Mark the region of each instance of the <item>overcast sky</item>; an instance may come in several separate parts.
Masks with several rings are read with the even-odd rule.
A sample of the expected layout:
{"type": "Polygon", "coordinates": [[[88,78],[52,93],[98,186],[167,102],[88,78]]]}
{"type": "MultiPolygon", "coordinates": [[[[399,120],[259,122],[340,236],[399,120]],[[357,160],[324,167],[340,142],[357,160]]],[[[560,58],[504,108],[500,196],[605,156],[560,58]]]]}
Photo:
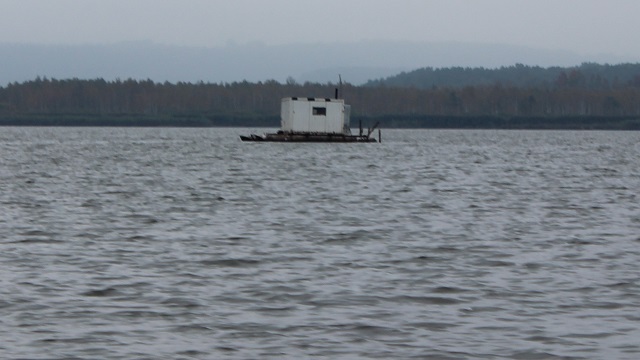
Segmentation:
{"type": "Polygon", "coordinates": [[[95,44],[148,40],[164,44],[213,47],[231,44],[261,43],[267,44],[350,42],[364,40],[399,40],[417,42],[460,42],[513,44],[545,49],[560,49],[587,54],[607,53],[640,58],[640,0],[355,0],[0,0],[0,43],[95,44]]]}

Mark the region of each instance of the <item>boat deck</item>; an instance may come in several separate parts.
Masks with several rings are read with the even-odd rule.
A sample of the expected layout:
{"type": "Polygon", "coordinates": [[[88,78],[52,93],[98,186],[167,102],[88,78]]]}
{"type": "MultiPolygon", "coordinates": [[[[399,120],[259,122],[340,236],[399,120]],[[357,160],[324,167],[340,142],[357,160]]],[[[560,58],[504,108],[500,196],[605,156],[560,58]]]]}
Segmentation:
{"type": "Polygon", "coordinates": [[[334,142],[338,143],[357,142],[378,142],[375,138],[363,135],[328,134],[302,133],[271,133],[263,136],[252,134],[249,136],[240,136],[242,141],[251,142],[334,142]]]}

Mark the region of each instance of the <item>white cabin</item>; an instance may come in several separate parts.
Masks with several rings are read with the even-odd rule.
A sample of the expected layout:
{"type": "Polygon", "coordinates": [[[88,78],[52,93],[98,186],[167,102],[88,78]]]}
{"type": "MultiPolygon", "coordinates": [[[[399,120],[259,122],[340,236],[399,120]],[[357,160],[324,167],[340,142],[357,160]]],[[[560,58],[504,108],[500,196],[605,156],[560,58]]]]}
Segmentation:
{"type": "Polygon", "coordinates": [[[281,102],[281,130],[286,133],[306,133],[329,134],[343,134],[350,135],[350,105],[346,105],[342,99],[316,98],[305,98],[292,97],[288,98],[283,98],[281,102]]]}

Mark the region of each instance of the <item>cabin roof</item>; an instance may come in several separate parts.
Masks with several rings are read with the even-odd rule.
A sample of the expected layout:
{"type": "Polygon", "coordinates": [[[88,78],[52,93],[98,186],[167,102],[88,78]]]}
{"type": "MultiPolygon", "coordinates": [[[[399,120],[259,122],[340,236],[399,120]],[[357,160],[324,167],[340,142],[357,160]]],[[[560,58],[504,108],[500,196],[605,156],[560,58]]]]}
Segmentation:
{"type": "Polygon", "coordinates": [[[288,97],[282,99],[283,101],[287,100],[300,101],[306,101],[325,102],[342,102],[345,100],[341,99],[322,98],[306,97],[288,97]]]}

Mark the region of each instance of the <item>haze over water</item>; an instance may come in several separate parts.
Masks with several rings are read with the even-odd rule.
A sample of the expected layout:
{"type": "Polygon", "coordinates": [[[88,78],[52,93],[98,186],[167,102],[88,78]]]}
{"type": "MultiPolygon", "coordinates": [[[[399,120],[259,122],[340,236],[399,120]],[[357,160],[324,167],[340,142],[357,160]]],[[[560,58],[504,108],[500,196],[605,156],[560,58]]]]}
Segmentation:
{"type": "Polygon", "coordinates": [[[640,132],[384,130],[382,144],[241,144],[237,135],[255,132],[250,129],[31,128],[1,128],[0,141],[0,359],[243,359],[356,358],[525,359],[637,359],[640,355],[640,283],[637,276],[640,259],[640,132]]]}

